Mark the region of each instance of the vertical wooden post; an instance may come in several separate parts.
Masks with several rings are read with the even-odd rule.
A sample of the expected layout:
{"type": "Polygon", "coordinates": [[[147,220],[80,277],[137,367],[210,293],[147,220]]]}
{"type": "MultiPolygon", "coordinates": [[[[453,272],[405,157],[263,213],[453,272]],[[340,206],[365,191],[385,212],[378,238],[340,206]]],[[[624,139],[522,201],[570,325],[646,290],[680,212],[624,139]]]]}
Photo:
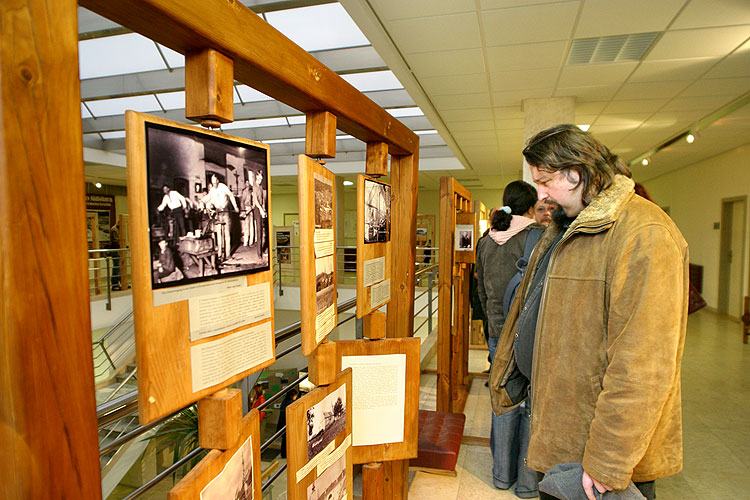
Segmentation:
{"type": "Polygon", "coordinates": [[[385,500],[384,493],[384,486],[385,482],[384,477],[384,470],[385,468],[383,463],[369,463],[362,466],[362,478],[363,492],[362,500],[385,500]]]}
{"type": "Polygon", "coordinates": [[[440,181],[439,258],[439,282],[437,360],[437,368],[438,374],[436,392],[436,407],[438,411],[448,412],[452,411],[452,398],[451,355],[452,347],[451,324],[452,311],[451,306],[453,271],[453,229],[455,225],[455,200],[453,184],[453,177],[441,177],[440,181]]]}
{"type": "MultiPolygon", "coordinates": [[[[392,258],[391,263],[391,301],[388,307],[386,330],[386,337],[413,337],[416,245],[416,226],[418,183],[418,147],[411,156],[391,156],[391,178],[392,192],[391,219],[400,223],[391,225],[392,258]]],[[[399,460],[386,463],[384,474],[386,485],[386,498],[397,500],[405,500],[408,495],[408,460],[399,460]]]]}
{"type": "Polygon", "coordinates": [[[2,99],[0,137],[0,284],[0,483],[4,498],[24,499],[101,498],[101,489],[89,314],[85,202],[78,71],[77,2],[70,0],[7,0],[0,3],[0,55],[2,99]]]}

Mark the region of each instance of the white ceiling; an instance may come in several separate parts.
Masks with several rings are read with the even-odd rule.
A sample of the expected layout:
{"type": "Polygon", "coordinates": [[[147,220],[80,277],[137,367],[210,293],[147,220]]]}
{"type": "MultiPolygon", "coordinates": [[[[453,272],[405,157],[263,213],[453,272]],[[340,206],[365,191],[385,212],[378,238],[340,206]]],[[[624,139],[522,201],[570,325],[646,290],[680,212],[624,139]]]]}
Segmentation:
{"type": "MultiPolygon", "coordinates": [[[[745,105],[705,129],[707,119],[735,101],[747,102],[750,92],[750,5],[747,0],[455,0],[341,0],[341,4],[320,0],[246,0],[242,1],[394,115],[405,114],[400,120],[420,134],[420,188],[435,188],[441,175],[453,175],[468,187],[497,189],[520,176],[524,118],[522,103],[525,98],[575,97],[576,123],[592,125],[589,130],[629,162],[698,124],[704,128],[692,146],[681,141],[652,156],[650,166],[634,166],[634,175],[641,181],[747,143],[750,132],[750,106],[745,105]],[[657,32],[656,41],[640,61],[565,66],[571,46],[576,39],[657,32]],[[283,6],[309,5],[307,9],[287,9],[283,6]]],[[[79,15],[84,146],[124,154],[122,109],[141,109],[184,123],[184,57],[80,8],[79,15]]],[[[235,121],[230,133],[271,143],[272,164],[273,184],[292,191],[294,156],[304,151],[304,118],[299,112],[238,83],[235,94],[235,121]]],[[[328,163],[344,173],[363,170],[365,145],[357,139],[338,139],[336,159],[328,163]]],[[[88,179],[125,175],[87,168],[88,179]]]]}

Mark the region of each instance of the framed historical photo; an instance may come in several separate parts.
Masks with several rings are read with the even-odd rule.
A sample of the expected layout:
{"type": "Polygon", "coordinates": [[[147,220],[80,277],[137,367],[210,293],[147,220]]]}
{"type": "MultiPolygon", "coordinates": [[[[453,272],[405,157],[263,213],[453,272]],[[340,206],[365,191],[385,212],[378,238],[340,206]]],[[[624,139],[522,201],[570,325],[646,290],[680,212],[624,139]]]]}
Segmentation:
{"type": "Polygon", "coordinates": [[[336,341],[337,366],[342,369],[352,368],[352,391],[355,395],[351,408],[352,424],[353,463],[357,464],[414,458],[417,454],[418,432],[420,355],[421,339],[411,337],[373,340],[336,341]]]}
{"type": "Polygon", "coordinates": [[[261,500],[261,470],[259,416],[259,410],[253,409],[242,419],[242,429],[236,445],[226,450],[213,449],[171,489],[167,496],[167,500],[261,500]]]}
{"type": "Polygon", "coordinates": [[[266,145],[128,110],[126,114],[126,130],[132,279],[139,392],[139,419],[145,424],[179,409],[272,363],[275,358],[272,279],[268,250],[268,216],[270,209],[268,182],[269,149],[266,145]]]}
{"type": "Polygon", "coordinates": [[[302,352],[305,356],[310,355],[315,348],[337,325],[336,221],[335,182],[334,174],[307,156],[301,154],[298,158],[298,183],[300,235],[300,289],[302,352]]]}
{"type": "Polygon", "coordinates": [[[352,370],[345,370],[339,373],[331,385],[318,387],[286,408],[287,435],[287,499],[292,500],[320,500],[352,498],[352,457],[351,438],[352,370]]]}
{"type": "Polygon", "coordinates": [[[456,213],[456,223],[454,235],[454,262],[473,263],[476,261],[476,214],[473,212],[456,213]]]}
{"type": "Polygon", "coordinates": [[[390,239],[391,185],[359,174],[357,181],[357,317],[360,318],[379,308],[390,301],[391,244],[390,239]]]}

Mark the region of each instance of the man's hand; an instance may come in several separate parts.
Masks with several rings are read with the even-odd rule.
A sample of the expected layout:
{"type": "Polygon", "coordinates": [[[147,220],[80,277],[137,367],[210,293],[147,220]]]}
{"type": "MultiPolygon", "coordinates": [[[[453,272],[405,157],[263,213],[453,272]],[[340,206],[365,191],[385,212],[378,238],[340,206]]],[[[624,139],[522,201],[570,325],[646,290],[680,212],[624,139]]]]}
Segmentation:
{"type": "Polygon", "coordinates": [[[594,479],[584,470],[582,477],[582,485],[588,499],[591,500],[596,500],[596,498],[592,487],[595,487],[599,493],[603,494],[607,491],[611,491],[614,489],[611,487],[603,484],[599,482],[594,479]]]}

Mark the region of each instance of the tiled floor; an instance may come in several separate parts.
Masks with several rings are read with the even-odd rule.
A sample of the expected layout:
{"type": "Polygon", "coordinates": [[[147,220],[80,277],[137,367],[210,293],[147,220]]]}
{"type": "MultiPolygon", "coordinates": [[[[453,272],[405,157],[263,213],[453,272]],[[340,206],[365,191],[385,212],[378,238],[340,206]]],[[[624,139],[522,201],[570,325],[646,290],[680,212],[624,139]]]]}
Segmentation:
{"type": "MultiPolygon", "coordinates": [[[[658,500],[714,500],[750,498],[750,392],[750,344],[742,345],[740,325],[716,314],[703,310],[690,316],[682,368],[683,378],[684,470],[677,475],[656,481],[658,500]]],[[[452,500],[515,499],[513,492],[494,489],[491,479],[491,456],[488,447],[463,444],[459,453],[456,477],[442,476],[419,472],[413,476],[409,492],[409,500],[452,500]]],[[[490,410],[488,394],[483,379],[474,379],[465,410],[467,420],[464,436],[489,437],[490,410]]],[[[436,375],[421,375],[420,408],[434,409],[436,375]]],[[[481,371],[487,367],[485,351],[470,351],[470,371],[481,371]]]]}

